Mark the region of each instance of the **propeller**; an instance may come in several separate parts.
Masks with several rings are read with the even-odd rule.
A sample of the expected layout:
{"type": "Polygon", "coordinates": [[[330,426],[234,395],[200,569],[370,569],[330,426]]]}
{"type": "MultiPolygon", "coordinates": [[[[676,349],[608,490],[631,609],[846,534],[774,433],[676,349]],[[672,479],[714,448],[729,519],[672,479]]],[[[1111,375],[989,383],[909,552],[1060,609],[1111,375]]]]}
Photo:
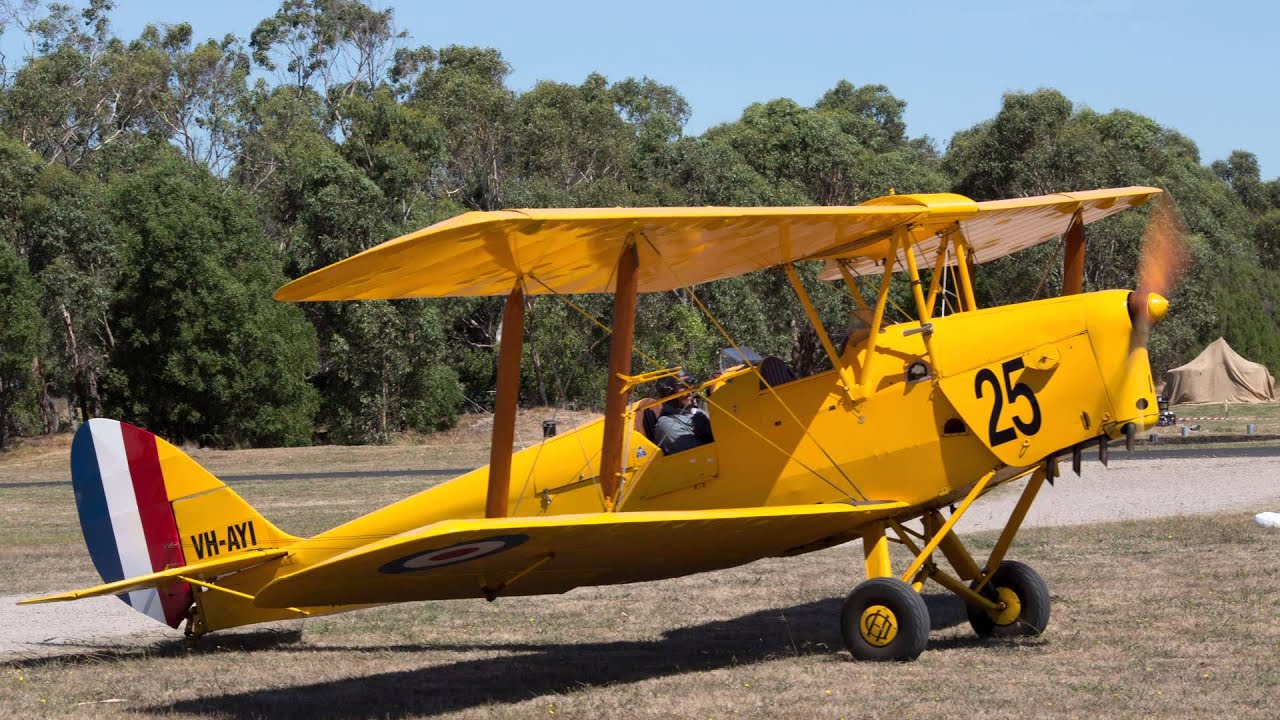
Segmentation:
{"type": "Polygon", "coordinates": [[[1190,265],[1191,257],[1186,227],[1176,207],[1167,194],[1162,194],[1156,199],[1144,231],[1138,269],[1138,288],[1130,295],[1129,304],[1130,315],[1134,322],[1134,341],[1145,348],[1151,328],[1163,319],[1168,310],[1167,295],[1172,292],[1190,265]]]}
{"type": "MultiPolygon", "coordinates": [[[[1186,227],[1176,207],[1167,194],[1162,194],[1156,201],[1150,213],[1143,237],[1138,269],[1138,285],[1129,297],[1128,307],[1134,330],[1131,336],[1129,363],[1130,372],[1139,368],[1150,372],[1150,361],[1147,349],[1151,328],[1164,318],[1168,311],[1169,304],[1166,296],[1173,291],[1190,265],[1191,257],[1186,227]]],[[[1124,429],[1126,448],[1132,452],[1137,428],[1133,423],[1127,423],[1124,429]]],[[[1100,455],[1106,464],[1105,447],[1107,441],[1104,436],[1100,441],[1100,455]]]]}

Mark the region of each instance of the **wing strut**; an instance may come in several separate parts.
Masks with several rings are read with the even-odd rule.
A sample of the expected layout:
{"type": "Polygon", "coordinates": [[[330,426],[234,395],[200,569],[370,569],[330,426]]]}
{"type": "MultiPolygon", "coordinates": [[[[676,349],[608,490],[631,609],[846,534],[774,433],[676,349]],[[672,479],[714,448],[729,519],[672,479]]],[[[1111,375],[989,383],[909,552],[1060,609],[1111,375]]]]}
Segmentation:
{"type": "Polygon", "coordinates": [[[1065,247],[1063,273],[1063,283],[1062,296],[1083,293],[1083,282],[1086,244],[1084,222],[1081,211],[1077,210],[1069,227],[1065,234],[1065,247]]]}
{"type": "Polygon", "coordinates": [[[524,323],[524,298],[519,282],[505,300],[500,341],[495,404],[486,505],[486,518],[499,518],[508,516],[510,478],[517,404],[518,403],[524,323]]]}
{"type": "Polygon", "coordinates": [[[631,373],[631,366],[637,298],[638,253],[632,239],[627,244],[618,261],[606,396],[600,470],[600,482],[607,510],[612,509],[618,491],[623,462],[624,416],[630,395],[627,378],[631,373]]]}
{"type": "Polygon", "coordinates": [[[970,311],[978,309],[973,290],[973,271],[974,263],[966,242],[963,238],[957,238],[953,245],[957,259],[956,269],[963,310],[970,311]]]}

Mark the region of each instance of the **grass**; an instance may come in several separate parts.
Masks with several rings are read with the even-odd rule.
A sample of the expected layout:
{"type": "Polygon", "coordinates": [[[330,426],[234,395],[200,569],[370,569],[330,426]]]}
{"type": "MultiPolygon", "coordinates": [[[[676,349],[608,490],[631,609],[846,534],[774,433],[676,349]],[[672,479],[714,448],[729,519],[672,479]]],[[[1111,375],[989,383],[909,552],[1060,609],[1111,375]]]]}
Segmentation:
{"type": "Polygon", "coordinates": [[[1232,434],[1245,435],[1247,424],[1255,424],[1255,433],[1263,435],[1280,435],[1280,402],[1275,403],[1243,404],[1208,403],[1204,404],[1186,404],[1173,406],[1171,410],[1180,418],[1178,425],[1152,429],[1163,436],[1175,436],[1180,434],[1182,425],[1200,425],[1199,433],[1210,434],[1232,434]],[[1222,417],[1226,420],[1188,420],[1194,417],[1222,417]]]}
{"type": "MultiPolygon", "coordinates": [[[[915,664],[875,665],[851,662],[838,637],[840,602],[861,574],[860,550],[851,545],[788,560],[770,559],[727,571],[642,585],[579,589],[563,596],[408,604],[208,636],[196,650],[188,650],[175,631],[173,640],[83,647],[55,657],[11,657],[0,663],[0,717],[460,717],[816,717],[1057,716],[1270,717],[1280,685],[1279,535],[1255,526],[1247,513],[1024,531],[1012,555],[1037,567],[1049,581],[1055,604],[1049,630],[1042,638],[988,643],[974,638],[958,601],[927,588],[933,626],[929,649],[915,664]]],[[[3,490],[0,512],[30,521],[0,525],[0,581],[14,592],[54,591],[96,582],[82,546],[67,486],[42,486],[3,490]]],[[[290,532],[318,529],[407,494],[425,483],[420,476],[384,480],[258,481],[237,484],[237,490],[290,532]]],[[[974,548],[990,548],[994,535],[972,537],[974,548]]]]}

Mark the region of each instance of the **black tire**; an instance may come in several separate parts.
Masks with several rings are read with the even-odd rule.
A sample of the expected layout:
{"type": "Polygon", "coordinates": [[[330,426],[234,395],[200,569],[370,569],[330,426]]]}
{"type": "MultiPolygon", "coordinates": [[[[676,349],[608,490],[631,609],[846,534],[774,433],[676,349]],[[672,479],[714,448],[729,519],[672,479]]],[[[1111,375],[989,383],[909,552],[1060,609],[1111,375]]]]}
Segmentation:
{"type": "Polygon", "coordinates": [[[1049,622],[1051,603],[1048,586],[1041,576],[1028,565],[1014,561],[1003,561],[982,593],[992,599],[999,599],[1003,593],[1008,601],[1010,593],[1019,604],[1017,615],[1003,620],[983,609],[972,605],[966,605],[969,622],[979,637],[995,637],[1006,638],[1038,635],[1044,632],[1049,622]]]}
{"type": "Polygon", "coordinates": [[[909,585],[896,578],[872,578],[861,583],[850,593],[843,606],[841,616],[841,633],[846,646],[855,659],[869,661],[908,661],[916,659],[926,647],[930,625],[928,609],[921,595],[909,585]]]}

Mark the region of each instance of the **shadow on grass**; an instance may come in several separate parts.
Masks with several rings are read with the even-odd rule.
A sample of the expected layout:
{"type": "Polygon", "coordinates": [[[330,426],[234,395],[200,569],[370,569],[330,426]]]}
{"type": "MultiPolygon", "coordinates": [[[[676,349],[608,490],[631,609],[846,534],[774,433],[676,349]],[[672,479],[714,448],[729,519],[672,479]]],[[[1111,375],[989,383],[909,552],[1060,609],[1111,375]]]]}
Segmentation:
{"type": "MultiPolygon", "coordinates": [[[[730,620],[710,622],[669,631],[660,640],[553,644],[519,643],[414,644],[386,647],[345,647],[301,645],[282,649],[287,652],[500,652],[503,656],[464,660],[407,671],[392,672],[289,687],[279,687],[180,701],[143,708],[147,712],[237,717],[318,717],[343,718],[429,716],[492,704],[520,703],[539,696],[577,691],[584,687],[625,683],[762,662],[776,658],[802,655],[845,656],[838,623],[842,600],[837,598],[757,612],[730,620]]],[[[966,622],[963,604],[950,595],[925,595],[935,630],[966,622]]],[[[938,645],[957,648],[981,643],[942,642],[938,645]]]]}
{"type": "Polygon", "coordinates": [[[232,631],[211,636],[193,649],[184,640],[167,639],[140,645],[128,645],[120,643],[62,643],[52,642],[32,644],[43,651],[51,651],[51,654],[26,658],[6,659],[0,662],[0,667],[19,668],[34,668],[52,666],[83,665],[133,661],[148,658],[173,658],[212,652],[246,652],[285,649],[302,641],[302,626],[294,627],[232,631]],[[53,654],[57,649],[70,651],[53,654]]]}

